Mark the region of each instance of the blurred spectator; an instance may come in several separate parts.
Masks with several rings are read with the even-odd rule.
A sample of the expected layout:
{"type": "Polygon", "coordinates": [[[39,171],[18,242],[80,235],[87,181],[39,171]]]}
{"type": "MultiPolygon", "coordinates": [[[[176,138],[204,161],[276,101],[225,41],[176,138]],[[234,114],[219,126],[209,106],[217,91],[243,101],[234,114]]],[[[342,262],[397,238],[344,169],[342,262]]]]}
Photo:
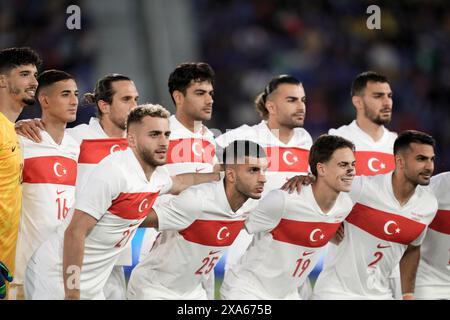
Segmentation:
{"type": "Polygon", "coordinates": [[[437,172],[450,170],[450,131],[445,129],[450,126],[450,112],[446,111],[450,95],[450,8],[445,1],[422,2],[400,1],[380,1],[381,15],[381,30],[369,30],[366,26],[368,1],[333,1],[329,0],[307,1],[285,0],[280,1],[262,0],[245,1],[229,0],[216,1],[193,0],[197,17],[203,55],[201,58],[213,66],[217,73],[215,105],[212,127],[223,130],[241,125],[245,121],[255,125],[259,120],[252,103],[255,96],[263,90],[263,84],[276,74],[292,74],[304,82],[307,98],[307,111],[306,128],[314,138],[334,127],[349,123],[354,117],[354,111],[350,99],[350,87],[352,79],[359,73],[366,70],[373,70],[387,75],[393,88],[394,96],[394,114],[390,129],[396,131],[412,128],[428,132],[436,138],[438,145],[436,167],[437,172]]]}

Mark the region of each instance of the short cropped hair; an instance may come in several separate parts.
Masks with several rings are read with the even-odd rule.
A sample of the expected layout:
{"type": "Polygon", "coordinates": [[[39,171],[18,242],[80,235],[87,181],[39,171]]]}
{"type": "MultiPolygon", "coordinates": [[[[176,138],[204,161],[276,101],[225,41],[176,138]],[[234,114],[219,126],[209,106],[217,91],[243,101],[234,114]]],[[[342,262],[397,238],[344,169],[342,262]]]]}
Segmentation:
{"type": "Polygon", "coordinates": [[[43,72],[38,76],[37,80],[39,84],[36,91],[36,96],[38,97],[42,89],[43,89],[57,82],[71,79],[75,80],[74,76],[64,71],[52,69],[51,70],[47,70],[43,72]]]}
{"type": "Polygon", "coordinates": [[[11,48],[7,48],[0,51],[0,74],[4,74],[8,73],[13,69],[25,65],[33,65],[37,68],[41,67],[42,61],[37,52],[28,47],[15,47],[11,48]]]}
{"type": "Polygon", "coordinates": [[[244,157],[266,158],[266,154],[263,148],[258,144],[254,142],[246,140],[237,140],[232,142],[226,147],[222,150],[222,154],[219,158],[225,166],[233,164],[244,164],[244,157]]]}
{"type": "Polygon", "coordinates": [[[170,95],[174,103],[173,94],[174,91],[179,91],[186,95],[187,88],[191,85],[192,81],[196,82],[200,82],[207,81],[214,85],[214,78],[215,74],[212,68],[209,64],[202,62],[191,62],[189,63],[184,63],[177,66],[174,71],[170,74],[168,82],[168,87],[170,95]]]}
{"type": "Polygon", "coordinates": [[[263,92],[258,95],[254,101],[256,109],[260,115],[264,120],[267,120],[269,113],[265,106],[265,104],[269,95],[278,88],[279,85],[283,84],[287,84],[302,85],[302,83],[296,78],[292,76],[288,75],[280,75],[271,79],[269,83],[265,88],[263,92]]]}
{"type": "Polygon", "coordinates": [[[344,138],[338,136],[326,134],[322,135],[315,141],[310,150],[309,159],[309,163],[310,169],[312,174],[317,177],[317,163],[325,163],[329,161],[336,150],[344,148],[350,148],[354,153],[355,149],[354,144],[350,141],[344,138]]]}
{"type": "Polygon", "coordinates": [[[353,80],[351,88],[351,94],[352,98],[354,96],[361,95],[362,93],[366,87],[368,82],[374,82],[387,83],[388,81],[387,77],[376,72],[372,71],[367,71],[362,73],[361,73],[353,80]]]}
{"type": "Polygon", "coordinates": [[[144,104],[135,107],[130,111],[127,117],[126,126],[127,130],[132,123],[141,123],[142,119],[147,116],[154,117],[163,118],[168,119],[170,116],[170,112],[168,111],[162,106],[158,104],[144,104]]]}
{"type": "Polygon", "coordinates": [[[411,143],[426,144],[432,146],[434,150],[436,145],[434,138],[430,135],[426,133],[414,130],[407,130],[400,133],[394,143],[394,155],[396,155],[400,152],[405,150],[409,148],[411,143]]]}

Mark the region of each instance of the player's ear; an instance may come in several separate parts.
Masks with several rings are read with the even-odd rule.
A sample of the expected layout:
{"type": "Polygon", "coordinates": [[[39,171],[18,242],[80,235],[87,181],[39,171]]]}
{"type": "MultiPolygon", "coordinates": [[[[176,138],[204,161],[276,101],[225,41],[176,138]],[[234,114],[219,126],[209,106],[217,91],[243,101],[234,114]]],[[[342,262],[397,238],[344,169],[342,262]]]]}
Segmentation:
{"type": "Polygon", "coordinates": [[[99,100],[97,104],[99,109],[100,109],[102,115],[103,114],[109,114],[110,112],[110,104],[103,100],[99,100]]]}
{"type": "Polygon", "coordinates": [[[46,107],[48,104],[48,97],[46,95],[42,94],[40,94],[37,98],[41,107],[42,108],[46,108],[46,107]]]}
{"type": "Polygon", "coordinates": [[[0,88],[6,88],[7,86],[7,76],[4,74],[0,74],[0,88]]]}
{"type": "Polygon", "coordinates": [[[357,110],[363,109],[362,97],[357,95],[353,96],[352,97],[352,103],[357,110]]]}
{"type": "Polygon", "coordinates": [[[403,169],[404,169],[405,165],[405,159],[403,154],[402,153],[402,152],[397,153],[399,154],[394,155],[396,168],[403,169]]]}
{"type": "Polygon", "coordinates": [[[176,106],[179,106],[183,104],[184,99],[184,95],[181,91],[177,90],[175,90],[172,94],[172,96],[175,102],[176,106]]]}
{"type": "Polygon", "coordinates": [[[227,181],[231,183],[235,183],[236,179],[236,173],[232,165],[227,165],[225,168],[225,177],[227,181]]]}
{"type": "Polygon", "coordinates": [[[316,165],[317,175],[317,177],[321,177],[325,176],[325,165],[322,163],[318,162],[316,165]]]}
{"type": "Polygon", "coordinates": [[[276,108],[275,104],[272,101],[268,100],[267,102],[266,100],[265,106],[269,114],[276,114],[276,108]]]}
{"type": "Polygon", "coordinates": [[[127,133],[127,137],[129,144],[130,147],[136,147],[137,144],[136,135],[135,133],[128,131],[127,133]]]}

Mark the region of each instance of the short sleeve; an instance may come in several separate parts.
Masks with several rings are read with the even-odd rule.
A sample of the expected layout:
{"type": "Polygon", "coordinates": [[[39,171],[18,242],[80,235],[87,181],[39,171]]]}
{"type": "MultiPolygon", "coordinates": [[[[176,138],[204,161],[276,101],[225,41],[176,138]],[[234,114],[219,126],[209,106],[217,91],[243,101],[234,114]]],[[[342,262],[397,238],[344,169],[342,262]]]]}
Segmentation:
{"type": "Polygon", "coordinates": [[[202,211],[202,203],[201,196],[197,194],[197,187],[190,187],[168,201],[162,204],[153,206],[153,209],[156,213],[158,217],[158,231],[169,230],[176,230],[176,231],[185,229],[195,221],[202,211]]]}
{"type": "Polygon", "coordinates": [[[120,169],[116,168],[110,163],[103,165],[101,164],[95,167],[91,173],[77,196],[75,207],[77,209],[85,212],[98,220],[103,216],[111,205],[113,200],[119,196],[120,192],[124,187],[125,182],[121,173],[120,169]]]}
{"type": "Polygon", "coordinates": [[[173,184],[173,181],[168,170],[166,166],[158,166],[155,171],[155,179],[157,179],[157,181],[155,181],[156,185],[160,187],[160,193],[161,195],[169,193],[172,188],[173,184]]]}
{"type": "Polygon", "coordinates": [[[276,227],[279,223],[282,215],[285,209],[285,196],[286,192],[282,190],[273,190],[260,200],[257,207],[250,213],[245,225],[246,230],[251,234],[261,232],[269,231],[276,227]]]}
{"type": "Polygon", "coordinates": [[[338,136],[338,131],[336,129],[332,128],[330,130],[329,128],[328,135],[333,135],[338,136]]]}
{"type": "Polygon", "coordinates": [[[364,179],[367,179],[363,176],[356,176],[358,177],[354,177],[349,195],[351,199],[353,202],[354,203],[358,202],[361,196],[363,189],[364,183],[364,179]]]}
{"type": "Polygon", "coordinates": [[[429,187],[430,191],[434,194],[436,198],[440,199],[445,197],[450,187],[450,172],[446,172],[437,175],[431,178],[431,181],[429,187]]]}
{"type": "Polygon", "coordinates": [[[425,227],[421,234],[420,234],[418,238],[417,237],[414,241],[413,240],[410,244],[414,246],[420,246],[422,243],[426,235],[428,228],[429,227],[425,227]]]}

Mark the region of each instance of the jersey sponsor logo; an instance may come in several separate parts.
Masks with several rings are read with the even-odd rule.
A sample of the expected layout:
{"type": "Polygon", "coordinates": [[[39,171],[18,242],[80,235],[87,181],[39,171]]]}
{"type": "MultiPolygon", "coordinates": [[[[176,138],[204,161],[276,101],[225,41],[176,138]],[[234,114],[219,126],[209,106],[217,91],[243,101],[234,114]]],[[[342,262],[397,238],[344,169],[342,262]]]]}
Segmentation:
{"type": "Polygon", "coordinates": [[[23,182],[28,183],[40,183],[57,184],[75,186],[77,173],[77,162],[72,159],[60,156],[43,156],[41,157],[36,157],[25,159],[23,173],[23,182]]]}
{"type": "Polygon", "coordinates": [[[179,232],[186,241],[192,242],[204,245],[221,247],[230,246],[233,242],[243,227],[244,225],[244,220],[225,221],[221,220],[196,220],[187,228],[179,232]]]}
{"type": "Polygon", "coordinates": [[[57,195],[59,195],[65,192],[66,190],[59,191],[59,189],[56,190],[57,195]]]}
{"type": "Polygon", "coordinates": [[[266,147],[265,149],[267,156],[269,160],[269,164],[268,171],[283,172],[308,172],[308,161],[309,151],[305,149],[297,148],[271,147],[266,147]]]}
{"type": "Polygon", "coordinates": [[[322,247],[328,243],[328,242],[334,235],[341,223],[310,222],[299,221],[287,219],[281,219],[280,223],[271,231],[274,240],[292,244],[300,246],[313,248],[322,247]]]}
{"type": "Polygon", "coordinates": [[[408,245],[420,236],[426,225],[403,216],[388,212],[386,212],[357,203],[353,208],[346,220],[353,225],[382,240],[408,245]]]}
{"type": "Polygon", "coordinates": [[[315,253],[315,251],[305,251],[304,253],[303,251],[303,256],[307,256],[315,253]]]}
{"type": "Polygon", "coordinates": [[[80,153],[78,161],[81,164],[97,164],[107,156],[115,152],[119,151],[124,150],[128,147],[128,143],[127,139],[123,138],[107,138],[103,139],[86,139],[82,141],[80,148],[80,153]]]}
{"type": "Polygon", "coordinates": [[[198,173],[202,171],[206,169],[204,168],[197,168],[196,167],[195,172],[198,173]]]}
{"type": "Polygon", "coordinates": [[[215,154],[215,146],[207,140],[191,138],[184,139],[178,139],[169,141],[169,146],[167,160],[167,164],[189,162],[205,163],[212,164],[214,160],[215,154]]]}
{"type": "Polygon", "coordinates": [[[429,228],[434,230],[435,231],[449,235],[450,235],[450,210],[438,210],[433,220],[429,226],[429,228]]]}
{"type": "Polygon", "coordinates": [[[223,250],[211,250],[209,253],[209,255],[213,255],[221,252],[223,250]]]}
{"type": "Polygon", "coordinates": [[[394,156],[391,154],[378,152],[362,151],[355,151],[356,165],[356,175],[363,175],[370,176],[374,175],[387,173],[393,171],[395,168],[394,156]]]}
{"type": "Polygon", "coordinates": [[[112,214],[120,217],[124,219],[133,220],[145,218],[149,213],[159,193],[160,192],[148,192],[144,193],[120,193],[118,197],[112,201],[112,204],[108,210],[112,214]]]}
{"type": "Polygon", "coordinates": [[[378,244],[377,247],[379,249],[383,249],[392,247],[390,245],[386,245],[378,244]]]}

